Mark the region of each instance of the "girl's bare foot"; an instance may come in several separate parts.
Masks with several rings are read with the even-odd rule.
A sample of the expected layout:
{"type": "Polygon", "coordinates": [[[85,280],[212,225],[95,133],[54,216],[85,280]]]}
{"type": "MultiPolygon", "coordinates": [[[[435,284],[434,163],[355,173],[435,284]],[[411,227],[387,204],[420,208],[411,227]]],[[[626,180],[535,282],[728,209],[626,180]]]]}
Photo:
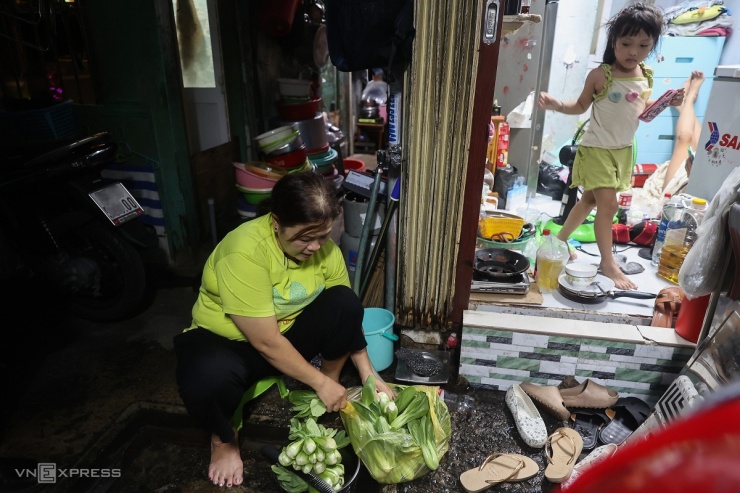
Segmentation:
{"type": "Polygon", "coordinates": [[[557,237],[559,240],[564,242],[568,248],[569,258],[570,261],[577,259],[578,255],[575,252],[572,246],[567,240],[563,240],[559,237],[557,237]]]}
{"type": "Polygon", "coordinates": [[[610,262],[602,260],[600,267],[601,273],[605,276],[614,281],[616,288],[623,290],[633,290],[637,289],[637,285],[627,278],[613,260],[610,262]]]}
{"type": "Polygon", "coordinates": [[[690,77],[686,80],[684,84],[685,94],[685,104],[693,105],[698,97],[698,93],[705,78],[703,72],[695,70],[691,73],[690,77]]]}
{"type": "Polygon", "coordinates": [[[235,430],[233,441],[226,443],[222,442],[218,436],[214,434],[211,438],[211,459],[208,476],[214,485],[230,487],[241,485],[243,481],[244,467],[240,454],[237,435],[235,430]]]}

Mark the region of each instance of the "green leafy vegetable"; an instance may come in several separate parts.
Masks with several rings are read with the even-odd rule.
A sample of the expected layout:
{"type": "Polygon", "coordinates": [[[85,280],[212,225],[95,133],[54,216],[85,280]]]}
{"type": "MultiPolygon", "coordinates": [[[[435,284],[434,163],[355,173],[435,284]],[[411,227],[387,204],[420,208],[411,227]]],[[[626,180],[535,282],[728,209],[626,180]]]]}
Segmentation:
{"type": "Polygon", "coordinates": [[[278,481],[282,489],[290,493],[301,493],[308,490],[308,484],[302,479],[284,467],[278,465],[274,465],[270,467],[276,475],[278,481]]]}
{"type": "Polygon", "coordinates": [[[314,391],[306,390],[293,390],[288,394],[288,399],[294,406],[290,409],[296,412],[296,418],[305,418],[309,417],[318,418],[327,412],[326,407],[314,391]]]}

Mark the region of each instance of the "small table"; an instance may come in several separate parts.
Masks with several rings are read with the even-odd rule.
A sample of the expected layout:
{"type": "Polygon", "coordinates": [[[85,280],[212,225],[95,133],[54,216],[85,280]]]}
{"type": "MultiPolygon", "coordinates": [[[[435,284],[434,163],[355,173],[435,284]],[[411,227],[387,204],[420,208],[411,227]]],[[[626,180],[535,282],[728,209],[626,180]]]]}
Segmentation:
{"type": "Polygon", "coordinates": [[[357,122],[357,134],[355,140],[358,141],[363,129],[368,129],[368,133],[373,133],[373,132],[377,134],[377,144],[376,151],[382,149],[384,141],[384,134],[386,123],[373,123],[357,122]]]}

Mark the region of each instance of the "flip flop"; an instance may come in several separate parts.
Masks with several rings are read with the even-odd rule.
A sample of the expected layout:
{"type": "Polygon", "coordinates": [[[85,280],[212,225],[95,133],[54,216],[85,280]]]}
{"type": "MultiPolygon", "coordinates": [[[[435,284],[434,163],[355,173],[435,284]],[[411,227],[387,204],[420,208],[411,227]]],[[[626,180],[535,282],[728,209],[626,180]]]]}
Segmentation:
{"type": "Polygon", "coordinates": [[[572,412],[571,417],[572,423],[571,427],[580,434],[583,440],[583,450],[591,450],[595,448],[598,442],[600,430],[614,418],[615,411],[608,409],[603,411],[590,409],[579,409],[572,412]]]}
{"type": "Polygon", "coordinates": [[[517,454],[512,454],[496,453],[489,456],[479,467],[473,468],[464,472],[460,476],[460,482],[464,489],[469,493],[476,493],[484,490],[495,484],[505,482],[516,482],[526,480],[536,475],[539,471],[539,467],[535,461],[528,457],[517,454]]]}
{"type": "Polygon", "coordinates": [[[548,437],[545,448],[548,464],[544,473],[546,479],[553,483],[561,483],[568,479],[583,448],[583,441],[579,433],[574,430],[569,428],[561,427],[548,437]]]}
{"type": "Polygon", "coordinates": [[[599,438],[602,443],[620,445],[646,420],[653,410],[649,405],[640,399],[635,397],[625,397],[620,399],[612,408],[615,413],[614,419],[605,427],[599,433],[599,438]]]}

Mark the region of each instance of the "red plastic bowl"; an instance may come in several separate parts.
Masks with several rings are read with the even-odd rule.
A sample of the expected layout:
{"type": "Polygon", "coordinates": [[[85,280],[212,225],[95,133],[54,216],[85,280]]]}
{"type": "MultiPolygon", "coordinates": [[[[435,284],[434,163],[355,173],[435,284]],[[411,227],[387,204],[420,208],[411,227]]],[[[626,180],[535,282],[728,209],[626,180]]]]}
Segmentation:
{"type": "Polygon", "coordinates": [[[320,110],[322,100],[320,97],[306,102],[294,103],[289,103],[282,101],[276,103],[277,109],[282,120],[304,120],[314,118],[320,110]]]}
{"type": "Polygon", "coordinates": [[[267,158],[267,162],[275,166],[285,169],[291,169],[299,166],[305,163],[307,156],[305,146],[295,151],[277,156],[272,156],[267,158]]]}

